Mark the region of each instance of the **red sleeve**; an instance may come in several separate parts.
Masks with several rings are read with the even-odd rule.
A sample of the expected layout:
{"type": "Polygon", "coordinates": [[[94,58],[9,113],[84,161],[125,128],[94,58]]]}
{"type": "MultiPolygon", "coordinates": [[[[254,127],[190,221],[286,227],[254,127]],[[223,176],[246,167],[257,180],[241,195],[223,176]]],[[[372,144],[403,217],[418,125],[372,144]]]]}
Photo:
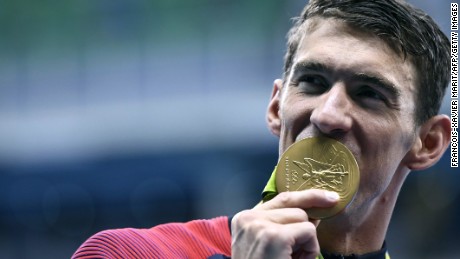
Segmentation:
{"type": "Polygon", "coordinates": [[[130,228],[122,229],[108,230],[97,233],[82,244],[72,257],[72,259],[95,258],[206,258],[212,255],[219,254],[230,256],[231,252],[231,236],[229,228],[228,217],[219,217],[208,220],[197,220],[185,223],[173,223],[160,225],[149,229],[134,229],[130,228]]]}

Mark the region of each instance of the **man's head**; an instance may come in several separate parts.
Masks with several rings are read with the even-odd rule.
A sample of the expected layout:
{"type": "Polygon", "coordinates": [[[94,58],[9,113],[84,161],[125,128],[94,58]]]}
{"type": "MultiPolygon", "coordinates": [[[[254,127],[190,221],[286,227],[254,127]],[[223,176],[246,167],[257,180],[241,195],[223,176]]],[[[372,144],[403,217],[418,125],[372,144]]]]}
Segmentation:
{"type": "Polygon", "coordinates": [[[305,34],[306,21],[314,17],[335,18],[350,26],[370,33],[377,36],[387,43],[395,52],[407,58],[414,64],[417,74],[417,86],[415,98],[416,102],[415,120],[419,125],[438,113],[449,79],[450,67],[450,44],[448,39],[430,17],[420,10],[402,1],[386,0],[311,0],[302,13],[288,34],[288,46],[285,58],[284,73],[284,81],[289,76],[299,43],[305,34]]]}
{"type": "MultiPolygon", "coordinates": [[[[388,1],[311,1],[289,34],[284,80],[276,80],[267,115],[268,124],[271,131],[280,138],[280,155],[292,144],[301,139],[314,136],[324,136],[337,139],[348,147],[356,158],[360,169],[361,181],[357,195],[345,214],[357,216],[358,211],[368,216],[367,209],[385,206],[381,211],[392,208],[404,179],[410,170],[427,168],[437,162],[447,148],[450,138],[450,122],[447,116],[436,115],[447,83],[449,67],[448,41],[435,25],[426,17],[421,18],[420,11],[410,11],[406,5],[388,1]],[[429,110],[421,113],[417,107],[429,110]],[[389,27],[397,27],[396,31],[389,27]],[[428,39],[435,36],[436,40],[428,39]]],[[[352,224],[360,224],[358,219],[352,224]]]]}

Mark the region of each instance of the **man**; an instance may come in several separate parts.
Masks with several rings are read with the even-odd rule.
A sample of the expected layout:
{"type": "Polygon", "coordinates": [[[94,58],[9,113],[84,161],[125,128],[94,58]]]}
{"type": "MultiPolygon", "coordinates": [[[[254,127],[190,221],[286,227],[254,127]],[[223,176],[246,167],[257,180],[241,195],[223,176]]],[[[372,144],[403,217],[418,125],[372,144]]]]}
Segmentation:
{"type": "Polygon", "coordinates": [[[280,155],[292,144],[304,138],[322,136],[338,140],[350,149],[357,161],[360,171],[360,184],[354,200],[338,215],[321,221],[309,219],[306,209],[314,207],[331,207],[337,203],[337,193],[320,190],[310,190],[277,194],[271,178],[266,189],[274,198],[258,205],[253,209],[240,212],[231,219],[224,217],[214,219],[162,225],[146,230],[127,229],[106,231],[97,234],[84,243],[74,255],[75,258],[111,257],[176,257],[203,258],[220,255],[235,258],[331,258],[388,258],[384,241],[390,218],[402,184],[410,171],[428,168],[437,162],[448,147],[450,140],[450,119],[446,116],[437,114],[449,79],[449,41],[432,20],[422,12],[400,1],[390,0],[367,1],[347,0],[312,0],[306,7],[288,35],[288,50],[286,55],[283,78],[275,81],[267,113],[267,120],[270,131],[280,138],[279,147],[280,155]]]}

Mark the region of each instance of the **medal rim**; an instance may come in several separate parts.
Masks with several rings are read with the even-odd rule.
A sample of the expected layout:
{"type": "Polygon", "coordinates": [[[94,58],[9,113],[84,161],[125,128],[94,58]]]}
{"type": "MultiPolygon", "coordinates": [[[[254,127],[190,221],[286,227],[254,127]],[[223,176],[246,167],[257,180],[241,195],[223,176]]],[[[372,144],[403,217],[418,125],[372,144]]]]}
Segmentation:
{"type": "MultiPolygon", "coordinates": [[[[353,200],[356,194],[359,187],[360,178],[360,174],[359,167],[357,163],[356,159],[351,151],[342,143],[334,139],[326,137],[309,137],[300,140],[296,142],[289,146],[286,150],[281,156],[278,162],[276,169],[276,187],[278,192],[286,191],[285,185],[282,177],[284,176],[285,166],[281,163],[284,163],[285,159],[294,148],[300,145],[313,145],[311,144],[305,144],[306,141],[310,142],[315,141],[329,145],[333,146],[335,144],[339,145],[342,149],[339,151],[344,151],[346,154],[346,160],[349,161],[349,170],[354,172],[354,184],[349,185],[354,189],[350,191],[350,194],[344,197],[339,194],[340,198],[336,205],[332,207],[328,208],[310,208],[306,209],[309,218],[316,219],[323,219],[332,217],[336,215],[345,209],[353,200]]],[[[305,190],[309,188],[307,188],[300,190],[305,190]]],[[[328,190],[327,188],[322,190],[328,190]]]]}

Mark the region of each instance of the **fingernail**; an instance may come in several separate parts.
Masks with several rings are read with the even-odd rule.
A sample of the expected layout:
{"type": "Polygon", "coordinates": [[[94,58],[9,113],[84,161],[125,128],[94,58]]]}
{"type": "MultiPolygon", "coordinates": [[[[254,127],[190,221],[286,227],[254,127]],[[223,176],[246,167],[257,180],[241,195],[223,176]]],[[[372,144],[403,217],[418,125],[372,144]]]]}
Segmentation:
{"type": "Polygon", "coordinates": [[[340,197],[338,193],[331,191],[326,191],[325,194],[326,198],[332,201],[336,201],[339,200],[340,197]]]}

